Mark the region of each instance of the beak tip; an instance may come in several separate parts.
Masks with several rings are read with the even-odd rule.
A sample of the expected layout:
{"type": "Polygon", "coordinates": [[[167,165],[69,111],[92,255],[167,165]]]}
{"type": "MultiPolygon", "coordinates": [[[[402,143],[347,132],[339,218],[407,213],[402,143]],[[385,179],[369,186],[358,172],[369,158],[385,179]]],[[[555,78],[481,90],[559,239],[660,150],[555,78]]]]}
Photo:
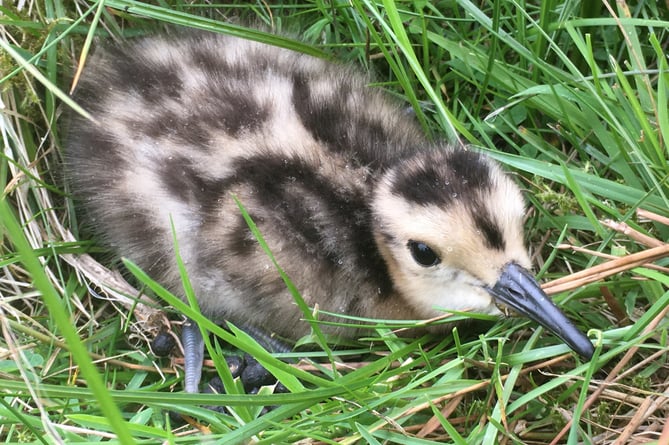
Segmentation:
{"type": "Polygon", "coordinates": [[[587,336],[583,335],[583,338],[580,338],[576,341],[572,342],[572,344],[568,344],[572,350],[578,353],[581,357],[587,361],[590,361],[594,355],[595,349],[592,343],[587,336]]]}
{"type": "Polygon", "coordinates": [[[575,327],[545,293],[527,270],[515,263],[509,263],[505,267],[499,280],[493,288],[488,288],[494,299],[517,312],[537,322],[556,335],[573,350],[586,360],[590,360],[594,354],[594,347],[589,338],[575,327]]]}

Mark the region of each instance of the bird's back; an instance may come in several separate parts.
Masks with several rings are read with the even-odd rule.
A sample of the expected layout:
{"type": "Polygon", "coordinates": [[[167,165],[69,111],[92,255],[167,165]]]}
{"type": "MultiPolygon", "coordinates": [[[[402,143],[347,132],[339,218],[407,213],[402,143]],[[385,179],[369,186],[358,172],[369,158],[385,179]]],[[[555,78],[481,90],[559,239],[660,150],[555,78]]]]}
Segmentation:
{"type": "MultiPolygon", "coordinates": [[[[261,320],[263,327],[289,336],[302,335],[307,327],[297,323],[300,316],[284,284],[250,232],[232,197],[237,196],[255,221],[279,261],[309,304],[331,311],[365,315],[392,293],[392,284],[373,237],[370,201],[379,174],[425,148],[425,143],[411,116],[377,89],[367,87],[368,79],[347,67],[259,43],[219,35],[199,34],[182,36],[149,38],[98,52],[88,63],[75,98],[97,120],[95,124],[76,115],[72,119],[66,155],[67,170],[75,196],[86,211],[86,220],[115,252],[131,259],[179,295],[180,281],[175,261],[170,221],[174,223],[180,250],[204,312],[214,318],[261,320]]],[[[388,301],[386,307],[410,319],[413,313],[388,301]]]]}

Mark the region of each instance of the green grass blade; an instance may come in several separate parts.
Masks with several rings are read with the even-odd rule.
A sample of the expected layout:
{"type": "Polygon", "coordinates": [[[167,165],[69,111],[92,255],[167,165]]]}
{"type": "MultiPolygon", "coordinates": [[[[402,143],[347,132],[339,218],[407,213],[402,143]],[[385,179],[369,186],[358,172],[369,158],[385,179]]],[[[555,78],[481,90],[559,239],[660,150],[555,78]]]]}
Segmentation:
{"type": "Polygon", "coordinates": [[[107,389],[107,385],[92,362],[87,351],[62,304],[61,298],[50,283],[37,256],[33,252],[7,200],[4,198],[0,200],[0,226],[5,229],[20,256],[22,262],[32,277],[33,285],[41,292],[43,300],[55,322],[69,346],[74,360],[78,365],[103,413],[120,440],[127,444],[135,443],[132,433],[107,389]]]}

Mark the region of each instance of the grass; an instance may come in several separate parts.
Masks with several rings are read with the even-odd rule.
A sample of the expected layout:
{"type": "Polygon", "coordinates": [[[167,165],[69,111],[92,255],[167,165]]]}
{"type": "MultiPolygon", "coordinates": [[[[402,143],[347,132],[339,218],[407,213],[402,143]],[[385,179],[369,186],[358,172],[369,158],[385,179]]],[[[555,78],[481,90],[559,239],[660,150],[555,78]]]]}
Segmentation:
{"type": "Polygon", "coordinates": [[[669,443],[667,317],[669,278],[664,242],[669,236],[667,144],[669,140],[669,14],[665,2],[486,1],[342,2],[234,2],[224,5],[178,2],[29,0],[0,6],[0,131],[2,135],[0,225],[2,232],[0,294],[0,439],[5,443],[201,443],[205,436],[218,443],[468,444],[625,443],[669,443]],[[451,337],[407,339],[383,336],[389,329],[377,323],[378,338],[333,349],[324,338],[307,339],[314,352],[283,354],[278,358],[312,359],[295,367],[264,351],[242,332],[220,330],[127,263],[150,296],[143,296],[110,268],[93,241],[79,234],[76,216],[60,178],[61,118],[77,60],[102,39],[120,39],[155,32],[174,24],[231,33],[354,64],[374,72],[378,85],[412,106],[427,134],[481,147],[512,170],[528,197],[527,232],[537,270],[545,281],[567,278],[577,288],[551,292],[562,309],[598,343],[594,360],[584,364],[556,339],[520,318],[458,326],[451,337]],[[179,365],[151,354],[149,341],[160,331],[179,327],[159,310],[164,301],[199,320],[216,334],[210,348],[214,371],[222,375],[227,395],[181,394],[179,365]],[[258,357],[291,392],[273,395],[270,387],[255,395],[246,395],[217,352],[230,350],[223,340],[258,357]],[[571,280],[571,274],[602,264],[617,273],[586,282],[571,280]],[[168,408],[197,419],[186,425],[172,425],[168,408]],[[250,22],[290,37],[285,39],[232,24],[250,22]],[[203,409],[202,405],[229,405],[226,415],[203,409]],[[638,262],[627,260],[652,248],[661,251],[638,262]]]}

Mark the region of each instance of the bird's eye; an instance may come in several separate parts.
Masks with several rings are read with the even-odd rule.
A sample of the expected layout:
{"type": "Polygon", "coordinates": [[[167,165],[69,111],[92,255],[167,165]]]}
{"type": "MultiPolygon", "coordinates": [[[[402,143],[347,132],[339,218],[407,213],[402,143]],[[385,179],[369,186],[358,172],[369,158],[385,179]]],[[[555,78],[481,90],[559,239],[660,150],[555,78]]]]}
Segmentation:
{"type": "Polygon", "coordinates": [[[426,267],[434,266],[440,262],[440,258],[438,256],[429,246],[422,242],[410,240],[407,245],[409,249],[414,260],[420,265],[426,267]]]}

